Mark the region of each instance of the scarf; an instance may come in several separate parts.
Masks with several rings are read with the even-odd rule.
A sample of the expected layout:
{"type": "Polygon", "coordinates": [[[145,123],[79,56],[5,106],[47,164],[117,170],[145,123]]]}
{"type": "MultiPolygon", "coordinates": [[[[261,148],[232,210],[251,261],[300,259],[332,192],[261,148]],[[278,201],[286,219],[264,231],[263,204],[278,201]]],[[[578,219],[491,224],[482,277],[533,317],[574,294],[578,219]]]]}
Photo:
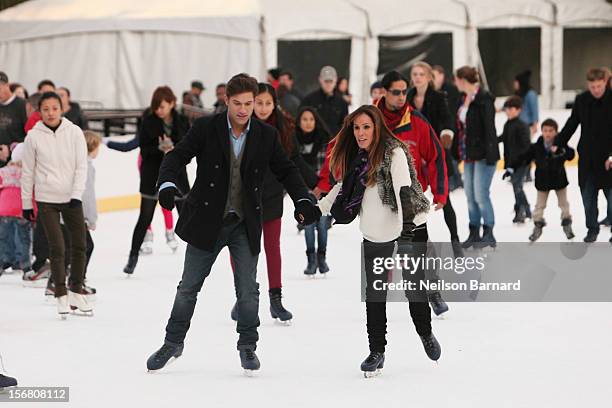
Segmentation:
{"type": "Polygon", "coordinates": [[[379,109],[380,109],[384,116],[387,127],[392,131],[397,128],[405,114],[408,109],[408,103],[406,103],[402,109],[398,111],[391,111],[386,108],[385,100],[383,96],[378,104],[379,109]]]}
{"type": "Polygon", "coordinates": [[[366,150],[360,149],[357,155],[349,167],[350,171],[345,175],[340,191],[333,204],[330,212],[337,223],[343,224],[347,224],[353,221],[360,212],[361,205],[366,187],[367,179],[367,173],[369,169],[368,156],[366,150]]]}

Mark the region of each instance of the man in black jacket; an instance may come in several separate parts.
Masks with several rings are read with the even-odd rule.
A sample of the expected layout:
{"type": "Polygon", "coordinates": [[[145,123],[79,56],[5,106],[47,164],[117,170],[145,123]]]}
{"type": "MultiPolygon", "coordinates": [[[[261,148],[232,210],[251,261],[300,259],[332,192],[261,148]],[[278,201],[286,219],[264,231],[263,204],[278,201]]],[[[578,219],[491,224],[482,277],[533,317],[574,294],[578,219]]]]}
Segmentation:
{"type": "Polygon", "coordinates": [[[256,79],[244,74],[238,74],[229,81],[226,90],[227,112],[196,120],[188,134],[163,160],[158,181],[160,205],[167,209],[173,209],[175,197],[181,194],[175,187],[180,173],[193,157],[197,158],[198,168],[193,188],[186,198],[175,231],[187,244],[183,274],[178,288],[170,318],[167,325],[164,345],[148,359],[147,366],[150,371],[160,369],[173,357],[179,357],[183,350],[183,343],[195,308],[197,296],[220,251],[227,245],[233,260],[238,312],[237,331],[239,335],[238,346],[242,367],[248,371],[259,369],[260,364],[255,352],[258,337],[257,328],[259,324],[258,311],[259,293],[256,272],[262,229],[262,209],[261,198],[263,179],[268,166],[284,186],[295,203],[295,215],[299,222],[310,224],[319,218],[321,214],[310,200],[308,190],[297,169],[284,152],[275,129],[251,118],[253,112],[254,98],[258,91],[256,79]]]}
{"type": "Polygon", "coordinates": [[[602,190],[607,200],[607,216],[610,220],[612,216],[612,92],[607,85],[609,74],[606,68],[592,68],[587,73],[587,82],[588,90],[578,95],[575,99],[571,114],[558,136],[556,145],[564,147],[573,135],[579,124],[581,128],[581,135],[577,148],[579,156],[578,171],[579,181],[588,232],[584,239],[585,242],[595,242],[599,233],[598,214],[598,191],[602,190]]]}
{"type": "MultiPolygon", "coordinates": [[[[8,77],[5,73],[0,71],[0,151],[8,154],[9,146],[15,142],[23,142],[25,135],[24,127],[27,119],[25,103],[22,99],[15,96],[10,90],[8,77]]],[[[7,158],[1,157],[2,162],[5,162],[7,158]]]]}
{"type": "Polygon", "coordinates": [[[327,126],[333,138],[342,127],[344,119],[348,114],[348,106],[345,100],[335,90],[337,82],[337,73],[334,67],[330,66],[325,66],[321,69],[319,77],[320,89],[308,95],[302,100],[301,107],[308,106],[315,108],[320,116],[327,126]]]}

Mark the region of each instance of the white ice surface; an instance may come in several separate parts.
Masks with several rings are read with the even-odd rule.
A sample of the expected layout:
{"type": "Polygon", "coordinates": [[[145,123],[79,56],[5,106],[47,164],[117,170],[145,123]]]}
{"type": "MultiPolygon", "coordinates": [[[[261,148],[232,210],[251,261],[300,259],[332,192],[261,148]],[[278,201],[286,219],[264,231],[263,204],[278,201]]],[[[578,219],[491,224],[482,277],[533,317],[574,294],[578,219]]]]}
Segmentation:
{"type": "MultiPolygon", "coordinates": [[[[368,355],[364,305],[360,302],[359,251],[360,234],[356,225],[336,226],[330,231],[328,259],[332,269],[327,279],[306,280],[302,273],[305,263],[303,235],[297,235],[290,202],[286,202],[282,236],[284,303],[295,316],[293,326],[283,327],[269,318],[265,256],[260,256],[259,275],[261,328],[257,351],[263,366],[255,378],[244,378],[237,355],[235,325],[229,316],[235,298],[227,251],[221,253],[201,294],[186,342],[183,356],[163,372],[146,374],[145,361],[163,342],[165,326],[180,276],[185,245],[174,256],[164,242],[162,214],[158,211],[154,220],[155,238],[154,255],[141,257],[134,276],[127,280],[123,272],[137,211],[101,214],[94,237],[96,247],[89,273],[89,284],[98,289],[94,318],[70,316],[67,321],[59,321],[54,307],[45,303],[42,289],[22,288],[21,276],[7,274],[0,278],[0,348],[6,368],[25,386],[69,386],[72,407],[450,407],[608,407],[612,396],[609,373],[612,362],[612,305],[608,303],[452,303],[444,320],[433,319],[433,328],[444,350],[438,366],[427,359],[411,322],[406,304],[389,304],[387,360],[382,378],[363,379],[358,365],[368,355]]],[[[526,241],[532,225],[512,226],[513,188],[496,173],[492,190],[497,222],[495,233],[499,241],[526,241]]],[[[584,219],[574,168],[570,169],[570,201],[578,240],[585,236],[584,219]]],[[[543,240],[554,241],[563,240],[555,197],[551,197],[543,240]]],[[[467,209],[463,190],[452,193],[462,240],[467,234],[467,209]]],[[[432,215],[429,223],[431,238],[436,241],[449,239],[441,211],[432,215]]],[[[530,204],[536,203],[533,183],[525,185],[530,204]]],[[[598,241],[608,241],[610,232],[603,229],[598,241]]],[[[38,404],[4,404],[8,407],[42,406],[38,404]]],[[[600,196],[600,210],[605,208],[600,196]]]]}

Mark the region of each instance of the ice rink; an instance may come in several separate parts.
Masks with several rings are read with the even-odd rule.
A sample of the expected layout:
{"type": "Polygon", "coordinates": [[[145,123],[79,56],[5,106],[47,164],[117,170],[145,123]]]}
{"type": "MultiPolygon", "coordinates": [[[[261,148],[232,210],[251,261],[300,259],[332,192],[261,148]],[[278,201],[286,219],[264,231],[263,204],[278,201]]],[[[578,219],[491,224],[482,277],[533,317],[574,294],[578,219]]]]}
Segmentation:
{"type": "MultiPolygon", "coordinates": [[[[438,365],[428,360],[409,317],[407,304],[389,304],[387,361],[382,377],[364,380],[358,366],[368,354],[364,304],[360,303],[359,246],[361,238],[357,224],[335,227],[330,231],[328,257],[332,270],[325,279],[306,280],[302,272],[305,265],[304,238],[296,232],[291,202],[286,201],[282,236],[284,303],[294,315],[293,326],[285,327],[270,318],[265,260],[261,255],[259,267],[261,328],[258,352],[263,367],[254,379],[243,376],[236,348],[235,324],[229,317],[234,300],[233,282],[226,250],[220,256],[200,296],[183,356],[161,373],[147,374],[145,359],[162,344],[165,326],[182,268],[184,243],[174,255],[164,242],[162,213],[158,211],[153,224],[156,232],[154,255],[141,257],[135,275],[128,280],[121,271],[125,263],[137,211],[102,213],[94,237],[96,247],[89,273],[89,284],[98,289],[94,317],[70,316],[67,321],[59,321],[54,304],[45,302],[42,288],[24,288],[18,274],[6,274],[0,278],[1,317],[0,322],[0,348],[8,373],[18,378],[20,386],[70,386],[70,406],[91,408],[115,406],[174,407],[321,407],[344,406],[373,407],[553,407],[602,406],[610,400],[609,371],[612,361],[611,303],[452,303],[444,320],[433,320],[433,329],[444,350],[438,365]]],[[[526,241],[532,225],[512,226],[513,189],[497,172],[492,189],[497,221],[495,233],[498,241],[526,241]]],[[[569,171],[572,210],[577,238],[585,236],[584,217],[573,166],[569,171]]],[[[555,197],[551,197],[543,241],[563,241],[555,197]]],[[[456,210],[462,239],[467,235],[466,202],[463,190],[456,190],[451,196],[456,210]]],[[[433,213],[428,224],[433,241],[449,239],[441,212],[433,213]]],[[[536,200],[532,182],[525,187],[531,204],[536,200]]],[[[598,241],[608,241],[610,232],[603,229],[598,241]]]]}

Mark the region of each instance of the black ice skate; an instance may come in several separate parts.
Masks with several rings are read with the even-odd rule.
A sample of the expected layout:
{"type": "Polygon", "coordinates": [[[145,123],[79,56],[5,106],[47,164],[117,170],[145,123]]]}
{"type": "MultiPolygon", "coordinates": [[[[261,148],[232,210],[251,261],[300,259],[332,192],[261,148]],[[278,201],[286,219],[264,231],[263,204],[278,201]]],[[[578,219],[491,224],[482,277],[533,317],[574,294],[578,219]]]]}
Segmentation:
{"type": "Polygon", "coordinates": [[[586,243],[592,243],[596,241],[599,233],[599,231],[594,229],[590,229],[587,231],[587,235],[584,237],[583,241],[586,243]]]}
{"type": "Polygon", "coordinates": [[[270,312],[273,319],[278,319],[278,321],[284,324],[289,325],[291,324],[292,317],[292,313],[285,309],[282,303],[282,297],[281,288],[274,288],[269,290],[270,304],[270,312]]]}
{"type": "Polygon", "coordinates": [[[244,370],[245,375],[252,376],[255,371],[259,370],[260,366],[260,362],[255,352],[255,346],[239,346],[239,354],[241,362],[241,365],[244,370]]]}
{"type": "Polygon", "coordinates": [[[534,224],[534,228],[532,233],[529,237],[530,242],[534,242],[538,240],[542,234],[543,227],[547,224],[543,221],[535,221],[534,224]]]}
{"type": "Polygon", "coordinates": [[[166,342],[165,342],[163,346],[148,358],[147,363],[147,368],[149,372],[153,372],[163,368],[173,362],[182,355],[184,345],[178,345],[166,342]]]}
{"type": "Polygon", "coordinates": [[[572,222],[571,218],[565,218],[567,219],[563,219],[561,224],[564,232],[568,240],[575,238],[575,234],[574,234],[571,226],[572,222]]]}
{"type": "Polygon", "coordinates": [[[451,243],[454,257],[457,258],[462,258],[466,255],[464,255],[463,247],[461,243],[458,238],[451,240],[451,243]]]}
{"type": "Polygon", "coordinates": [[[123,271],[125,273],[129,276],[133,274],[138,261],[138,254],[134,254],[136,255],[130,255],[128,259],[128,262],[124,268],[123,271]]]}
{"type": "Polygon", "coordinates": [[[441,347],[432,332],[431,334],[424,336],[420,336],[422,342],[426,353],[431,360],[436,361],[440,358],[441,352],[441,347]]]}
{"type": "Polygon", "coordinates": [[[310,277],[314,277],[316,273],[317,269],[317,262],[316,255],[313,253],[308,253],[307,251],[307,266],[305,270],[304,269],[304,274],[310,277]]]}
{"type": "Polygon", "coordinates": [[[431,307],[435,315],[439,316],[448,311],[450,309],[446,303],[442,298],[440,292],[434,292],[428,295],[428,299],[431,307]]]}
{"type": "Polygon", "coordinates": [[[4,391],[8,388],[17,386],[17,380],[14,378],[0,374],[0,393],[4,391]]]}
{"type": "Polygon", "coordinates": [[[325,274],[325,273],[329,272],[330,268],[326,262],[326,253],[324,252],[318,252],[317,255],[317,266],[321,274],[325,274]]]}
{"type": "Polygon", "coordinates": [[[383,352],[371,352],[369,356],[361,363],[361,369],[363,373],[365,378],[369,378],[377,376],[381,374],[384,366],[385,357],[383,352]]]}

